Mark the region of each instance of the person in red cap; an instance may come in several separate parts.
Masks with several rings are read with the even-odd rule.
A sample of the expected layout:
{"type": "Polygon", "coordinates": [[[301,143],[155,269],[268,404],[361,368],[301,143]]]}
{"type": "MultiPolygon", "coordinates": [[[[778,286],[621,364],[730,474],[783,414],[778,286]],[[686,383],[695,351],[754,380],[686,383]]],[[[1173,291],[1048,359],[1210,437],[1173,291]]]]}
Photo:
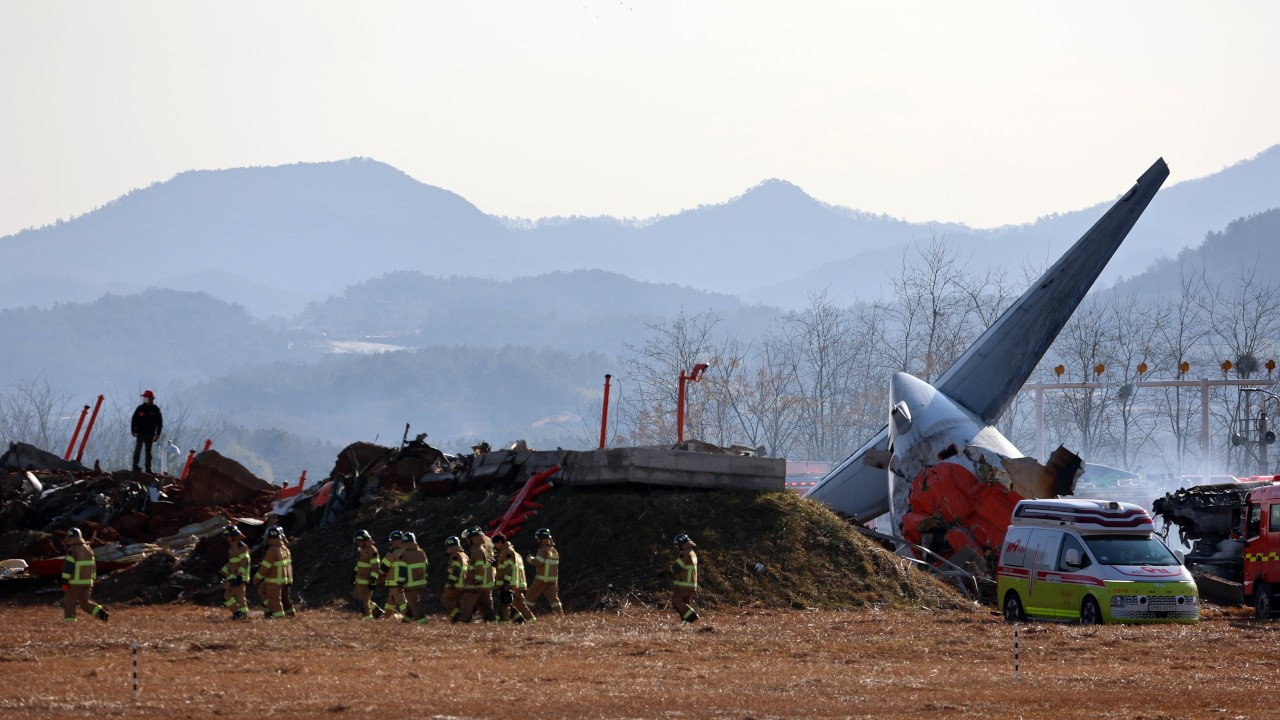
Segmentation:
{"type": "Polygon", "coordinates": [[[152,445],[160,436],[163,426],[163,420],[161,410],[155,403],[155,394],[149,389],[143,392],[141,396],[143,401],[134,411],[131,422],[131,433],[136,440],[133,454],[132,469],[134,473],[142,471],[139,465],[140,454],[145,445],[145,473],[152,473],[152,445]]]}

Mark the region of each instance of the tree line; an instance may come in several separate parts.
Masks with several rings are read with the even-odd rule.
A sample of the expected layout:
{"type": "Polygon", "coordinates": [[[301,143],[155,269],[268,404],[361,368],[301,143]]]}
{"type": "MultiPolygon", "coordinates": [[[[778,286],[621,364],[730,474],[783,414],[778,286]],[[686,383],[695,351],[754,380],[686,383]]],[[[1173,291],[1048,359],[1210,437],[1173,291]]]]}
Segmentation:
{"type": "MultiPolygon", "coordinates": [[[[722,445],[764,446],[769,455],[794,459],[841,461],[887,422],[889,376],[896,370],[935,381],[1040,273],[1028,268],[1019,279],[1002,270],[973,271],[944,238],[934,238],[905,259],[887,300],[844,306],[836,305],[825,292],[815,293],[804,311],[787,313],[759,336],[748,340],[720,333],[716,312],[681,313],[668,322],[651,325],[652,335],[645,342],[628,345],[619,360],[620,407],[611,415],[614,445],[673,443],[679,374],[704,361],[711,366],[700,383],[689,383],[685,435],[722,445]]],[[[1104,291],[1089,295],[1073,316],[1030,379],[1037,382],[1099,382],[1101,387],[1045,393],[1045,447],[1063,444],[1089,461],[1150,474],[1175,475],[1198,472],[1200,465],[1200,390],[1192,388],[1138,388],[1137,380],[1222,377],[1221,362],[1230,360],[1232,378],[1266,378],[1265,361],[1274,356],[1280,336],[1280,289],[1255,267],[1244,267],[1231,282],[1215,282],[1189,262],[1174,293],[1140,296],[1104,291]]],[[[1210,402],[1214,465],[1241,474],[1256,472],[1258,448],[1227,443],[1234,422],[1257,417],[1260,401],[1233,388],[1215,388],[1210,402]]],[[[1034,450],[1036,430],[1031,393],[1023,390],[996,426],[1028,455],[1034,450]]]]}

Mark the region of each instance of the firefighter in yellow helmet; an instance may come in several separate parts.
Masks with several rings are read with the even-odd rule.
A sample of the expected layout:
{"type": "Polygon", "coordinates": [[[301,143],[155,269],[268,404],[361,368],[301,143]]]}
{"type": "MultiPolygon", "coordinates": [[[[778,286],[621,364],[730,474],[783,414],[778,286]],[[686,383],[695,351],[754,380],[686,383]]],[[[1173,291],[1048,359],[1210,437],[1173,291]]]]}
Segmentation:
{"type": "Polygon", "coordinates": [[[92,588],[96,575],[96,563],[94,554],[84,539],[80,529],[73,527],[66,531],[67,551],[61,576],[63,593],[62,604],[64,612],[64,622],[75,622],[77,606],[88,612],[91,616],[105,622],[109,620],[109,613],[101,606],[91,601],[92,588]]]}
{"type": "Polygon", "coordinates": [[[401,560],[403,531],[392,531],[389,536],[389,549],[383,556],[381,562],[381,576],[388,591],[384,610],[394,616],[398,615],[402,618],[407,609],[401,579],[403,567],[401,560]]]}
{"type": "Polygon", "coordinates": [[[365,530],[358,530],[353,538],[357,548],[357,560],[355,568],[355,586],[353,595],[363,620],[371,620],[382,615],[384,611],[371,602],[373,584],[377,582],[380,561],[377,549],[370,534],[365,530]]]}
{"type": "Polygon", "coordinates": [[[244,541],[244,535],[240,529],[234,525],[227,525],[222,532],[228,543],[228,561],[221,569],[224,593],[224,605],[233,611],[230,619],[239,620],[247,618],[249,609],[246,593],[246,586],[250,579],[251,560],[249,547],[244,541]]]}
{"type": "Polygon", "coordinates": [[[267,606],[266,617],[271,618],[284,617],[286,613],[282,603],[283,592],[292,579],[291,554],[289,548],[284,543],[284,533],[281,528],[274,526],[269,528],[266,535],[268,548],[253,579],[262,588],[267,606]]]}
{"type": "Polygon", "coordinates": [[[404,567],[404,592],[408,609],[402,618],[402,622],[414,622],[425,624],[427,620],[422,602],[424,589],[427,583],[427,574],[428,560],[425,553],[418,544],[414,533],[405,531],[402,535],[402,550],[401,557],[404,567]]]}
{"type": "Polygon", "coordinates": [[[469,571],[464,586],[464,592],[460,602],[460,612],[459,621],[465,623],[471,622],[475,608],[479,606],[485,621],[491,622],[496,619],[492,599],[495,583],[494,556],[492,542],[477,525],[466,529],[463,534],[469,545],[469,571]]]}
{"type": "Polygon", "coordinates": [[[698,558],[694,549],[696,545],[687,534],[682,533],[673,538],[679,554],[670,568],[671,574],[675,577],[673,595],[671,600],[673,608],[684,622],[693,622],[699,619],[699,615],[690,603],[697,589],[698,567],[698,558]]]}
{"type": "Polygon", "coordinates": [[[492,538],[497,551],[497,563],[496,574],[498,590],[500,622],[514,622],[518,624],[535,619],[524,599],[527,583],[523,558],[503,533],[496,533],[492,538]]]}
{"type": "Polygon", "coordinates": [[[467,553],[463,550],[459,537],[451,536],[445,539],[446,550],[449,560],[446,577],[446,584],[441,597],[441,601],[447,616],[451,622],[458,622],[460,614],[460,601],[463,595],[469,569],[469,563],[467,553]]]}
{"type": "Polygon", "coordinates": [[[538,550],[528,559],[535,569],[535,577],[526,594],[527,605],[532,608],[540,597],[545,598],[549,605],[551,612],[563,616],[563,610],[558,592],[559,555],[549,528],[541,528],[534,532],[534,537],[539,543],[538,550]]]}

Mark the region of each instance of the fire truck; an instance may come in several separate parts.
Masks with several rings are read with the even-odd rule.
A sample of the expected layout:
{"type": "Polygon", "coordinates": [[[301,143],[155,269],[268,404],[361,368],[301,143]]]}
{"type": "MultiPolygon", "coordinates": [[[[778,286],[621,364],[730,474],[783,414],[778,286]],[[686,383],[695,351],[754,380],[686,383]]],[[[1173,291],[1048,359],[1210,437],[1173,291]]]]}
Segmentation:
{"type": "Polygon", "coordinates": [[[1280,474],[1269,480],[1204,485],[1181,489],[1156,500],[1153,504],[1154,513],[1165,521],[1166,529],[1177,525],[1181,542],[1190,549],[1183,560],[1192,573],[1202,596],[1220,603],[1253,605],[1258,619],[1271,619],[1280,582],[1280,474]]]}

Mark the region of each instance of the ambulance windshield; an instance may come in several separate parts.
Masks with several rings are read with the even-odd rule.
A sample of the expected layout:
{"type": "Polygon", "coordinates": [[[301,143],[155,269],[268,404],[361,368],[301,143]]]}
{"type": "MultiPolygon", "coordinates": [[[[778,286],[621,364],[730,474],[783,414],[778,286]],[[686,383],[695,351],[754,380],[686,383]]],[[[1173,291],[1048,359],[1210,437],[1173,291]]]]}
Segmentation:
{"type": "Polygon", "coordinates": [[[1180,564],[1176,557],[1157,539],[1151,536],[1117,535],[1096,535],[1083,538],[1091,552],[1100,563],[1107,565],[1135,566],[1140,565],[1171,566],[1180,564]]]}

